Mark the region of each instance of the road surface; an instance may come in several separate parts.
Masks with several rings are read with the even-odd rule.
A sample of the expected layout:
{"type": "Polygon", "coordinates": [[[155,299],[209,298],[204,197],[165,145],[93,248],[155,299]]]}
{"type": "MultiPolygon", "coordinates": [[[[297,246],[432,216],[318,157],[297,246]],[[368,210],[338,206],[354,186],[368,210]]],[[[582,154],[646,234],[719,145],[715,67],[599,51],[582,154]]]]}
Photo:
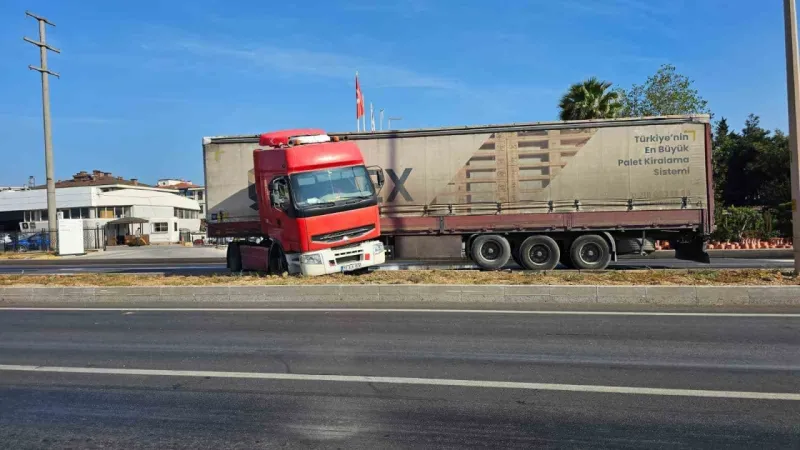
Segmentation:
{"type": "MultiPolygon", "coordinates": [[[[115,261],[111,262],[91,261],[58,261],[58,264],[44,260],[40,262],[29,261],[24,264],[5,263],[0,265],[0,274],[40,274],[113,273],[153,273],[199,275],[204,274],[227,273],[224,262],[208,261],[173,262],[169,261],[159,262],[125,262],[115,261]]],[[[773,268],[793,268],[793,261],[789,259],[762,259],[720,258],[714,259],[710,265],[686,261],[667,259],[634,258],[621,260],[612,264],[611,269],[640,269],[647,268],[662,269],[666,268],[673,269],[701,268],[718,269],[773,268]]],[[[421,268],[432,269],[477,268],[469,262],[453,264],[454,263],[398,262],[389,261],[382,269],[389,270],[421,268]]]]}
{"type": "Polygon", "coordinates": [[[0,447],[7,448],[351,448],[530,447],[719,448],[799,448],[800,440],[800,315],[661,315],[654,313],[624,315],[428,312],[281,311],[242,312],[197,311],[25,311],[0,309],[0,447]]]}

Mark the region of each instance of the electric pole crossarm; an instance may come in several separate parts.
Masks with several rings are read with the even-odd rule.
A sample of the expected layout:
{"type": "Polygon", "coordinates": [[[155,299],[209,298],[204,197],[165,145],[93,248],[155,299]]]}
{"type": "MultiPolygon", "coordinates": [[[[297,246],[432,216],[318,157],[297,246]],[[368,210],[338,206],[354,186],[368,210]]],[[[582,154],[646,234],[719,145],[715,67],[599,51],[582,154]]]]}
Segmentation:
{"type": "Polygon", "coordinates": [[[32,40],[32,39],[26,37],[22,37],[25,41],[38,46],[43,47],[56,53],[61,54],[60,50],[42,42],[32,40]]]}
{"type": "Polygon", "coordinates": [[[56,25],[45,18],[34,14],[28,11],[26,11],[26,15],[43,22],[51,26],[55,27],[56,25]]]}
{"type": "Polygon", "coordinates": [[[60,78],[60,76],[58,73],[45,69],[42,68],[29,65],[29,69],[52,75],[58,77],[56,78],[60,78]]]}

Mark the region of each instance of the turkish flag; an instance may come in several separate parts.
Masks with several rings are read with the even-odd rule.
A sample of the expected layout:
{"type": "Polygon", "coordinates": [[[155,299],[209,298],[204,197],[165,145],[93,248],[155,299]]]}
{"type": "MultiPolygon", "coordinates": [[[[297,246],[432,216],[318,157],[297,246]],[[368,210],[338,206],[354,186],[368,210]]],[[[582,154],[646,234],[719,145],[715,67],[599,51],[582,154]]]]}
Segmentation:
{"type": "Polygon", "coordinates": [[[359,82],[357,73],[356,76],[355,82],[356,90],[356,118],[358,119],[364,116],[364,101],[359,82]]]}

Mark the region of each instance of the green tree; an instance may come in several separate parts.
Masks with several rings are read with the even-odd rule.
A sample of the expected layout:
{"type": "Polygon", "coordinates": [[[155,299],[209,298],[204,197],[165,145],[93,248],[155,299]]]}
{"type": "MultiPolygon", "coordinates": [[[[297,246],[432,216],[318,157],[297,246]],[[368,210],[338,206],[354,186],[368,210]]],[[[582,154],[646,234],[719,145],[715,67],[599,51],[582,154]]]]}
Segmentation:
{"type": "Polygon", "coordinates": [[[759,117],[751,114],[746,121],[741,133],[728,131],[726,121],[722,120],[718,123],[715,132],[713,157],[715,184],[718,199],[727,206],[763,206],[776,208],[791,200],[790,181],[790,155],[787,136],[781,131],[771,132],[761,127],[759,117]]]}
{"type": "Polygon", "coordinates": [[[713,174],[713,178],[715,190],[715,200],[720,206],[723,202],[723,195],[727,180],[729,167],[728,166],[736,135],[731,133],[727,120],[723,117],[716,125],[713,134],[712,156],[713,174]]]}
{"type": "Polygon", "coordinates": [[[695,114],[711,114],[707,101],[702,98],[694,87],[694,81],[679,73],[673,65],[666,64],[661,66],[655,74],[649,77],[643,85],[634,85],[628,90],[617,90],[622,106],[619,116],[626,117],[634,117],[695,114]]]}
{"type": "Polygon", "coordinates": [[[561,120],[584,120],[616,117],[620,109],[619,94],[608,89],[613,85],[609,82],[601,81],[593,77],[580,83],[573,84],[563,96],[559,104],[561,120]]]}

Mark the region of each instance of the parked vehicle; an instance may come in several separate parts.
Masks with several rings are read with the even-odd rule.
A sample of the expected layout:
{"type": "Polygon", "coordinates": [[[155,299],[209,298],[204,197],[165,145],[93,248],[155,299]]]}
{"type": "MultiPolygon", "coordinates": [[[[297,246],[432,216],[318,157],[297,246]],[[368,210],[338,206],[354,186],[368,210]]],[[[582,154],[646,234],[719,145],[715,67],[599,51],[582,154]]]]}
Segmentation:
{"type": "MultiPolygon", "coordinates": [[[[208,237],[234,237],[239,239],[228,245],[227,264],[232,271],[256,270],[274,273],[299,273],[305,275],[319,275],[360,270],[385,262],[384,245],[377,238],[381,235],[377,193],[356,143],[333,140],[323,130],[305,129],[261,134],[258,143],[263,148],[248,151],[240,155],[250,161],[248,170],[253,176],[253,184],[248,197],[255,205],[256,214],[242,216],[238,210],[229,210],[223,201],[209,216],[208,237]]],[[[229,168],[217,164],[206,168],[208,176],[221,181],[229,168]]],[[[378,171],[379,187],[383,185],[383,172],[378,171]]]]}
{"type": "MultiPolygon", "coordinates": [[[[518,124],[376,132],[331,134],[337,145],[356,144],[364,156],[365,164],[383,167],[389,180],[385,195],[379,198],[382,240],[397,258],[429,259],[468,257],[484,269],[499,269],[512,260],[528,270],[550,270],[560,264],[577,269],[603,269],[619,255],[652,253],[656,240],[669,241],[678,258],[708,262],[705,244],[713,228],[713,191],[709,116],[703,115],[518,124]]],[[[210,234],[219,233],[231,226],[220,218],[235,217],[235,224],[257,224],[262,206],[260,195],[265,186],[250,164],[257,135],[206,138],[203,143],[210,234]]],[[[324,220],[333,230],[351,227],[333,215],[324,220]]]]}
{"type": "Polygon", "coordinates": [[[4,250],[8,250],[12,247],[13,243],[13,241],[11,237],[8,233],[0,233],[0,244],[4,250]]]}
{"type": "Polygon", "coordinates": [[[47,233],[40,232],[26,236],[21,236],[17,241],[12,244],[13,250],[21,252],[43,250],[48,250],[50,247],[50,239],[47,233]]]}

